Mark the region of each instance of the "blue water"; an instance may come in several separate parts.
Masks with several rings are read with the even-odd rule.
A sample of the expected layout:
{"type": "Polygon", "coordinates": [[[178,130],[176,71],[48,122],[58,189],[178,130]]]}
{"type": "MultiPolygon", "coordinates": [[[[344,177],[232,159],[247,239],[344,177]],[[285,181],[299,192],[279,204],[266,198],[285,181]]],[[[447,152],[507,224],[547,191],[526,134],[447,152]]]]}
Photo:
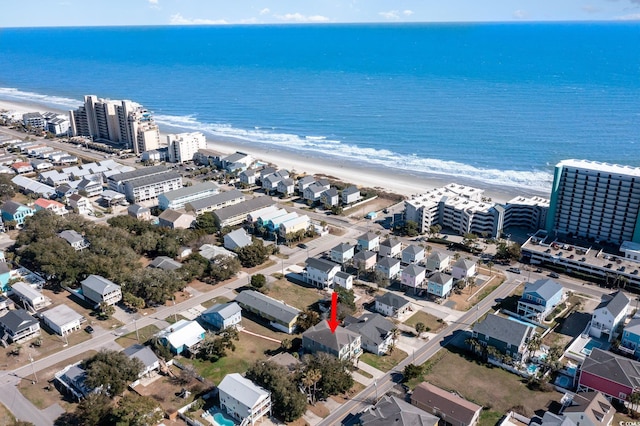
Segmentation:
{"type": "Polygon", "coordinates": [[[213,415],[213,418],[218,425],[221,426],[234,426],[235,424],[236,423],[232,420],[226,418],[222,413],[218,412],[213,415]]]}
{"type": "Polygon", "coordinates": [[[308,156],[331,156],[418,173],[432,173],[543,190],[550,188],[553,164],[565,158],[581,158],[639,166],[640,160],[640,26],[636,23],[525,23],[521,24],[402,24],[181,27],[0,29],[0,98],[8,100],[37,100],[48,105],[67,108],[77,106],[85,94],[137,101],[156,113],[157,120],[169,129],[201,130],[221,140],[240,139],[243,143],[267,145],[274,149],[302,151],[308,156]]]}

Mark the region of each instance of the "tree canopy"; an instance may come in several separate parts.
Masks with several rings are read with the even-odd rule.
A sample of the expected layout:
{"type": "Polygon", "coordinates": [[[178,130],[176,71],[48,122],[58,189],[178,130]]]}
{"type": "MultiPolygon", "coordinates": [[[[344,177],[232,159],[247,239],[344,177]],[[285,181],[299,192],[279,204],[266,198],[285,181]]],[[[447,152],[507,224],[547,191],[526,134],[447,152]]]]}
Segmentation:
{"type": "Polygon", "coordinates": [[[276,364],[270,361],[263,361],[259,360],[252,365],[246,373],[246,377],[271,392],[273,414],[277,417],[286,422],[294,421],[303,415],[306,409],[306,397],[298,389],[295,380],[291,380],[289,371],[284,367],[276,364]]]}
{"type": "Polygon", "coordinates": [[[84,362],[84,366],[87,373],[86,383],[90,386],[94,388],[102,387],[103,391],[112,396],[120,394],[125,390],[127,385],[137,379],[139,374],[144,368],[142,362],[136,358],[130,358],[122,352],[110,350],[102,350],[84,362]]]}

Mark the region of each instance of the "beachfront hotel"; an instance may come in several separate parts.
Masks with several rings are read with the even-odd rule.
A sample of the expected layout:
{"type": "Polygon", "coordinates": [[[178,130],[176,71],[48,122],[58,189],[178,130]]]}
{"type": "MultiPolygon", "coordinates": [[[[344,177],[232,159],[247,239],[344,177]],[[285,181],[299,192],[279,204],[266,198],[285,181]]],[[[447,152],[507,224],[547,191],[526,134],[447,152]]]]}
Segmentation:
{"type": "Polygon", "coordinates": [[[150,113],[140,105],[131,101],[125,100],[120,101],[98,98],[94,95],[86,95],[83,104],[78,109],[69,111],[71,129],[73,136],[84,136],[91,137],[95,140],[115,144],[132,149],[135,154],[159,148],[160,135],[159,130],[150,113]]]}
{"type": "Polygon", "coordinates": [[[206,149],[206,139],[203,133],[198,132],[189,133],[171,134],[167,135],[167,140],[169,157],[169,161],[173,163],[181,163],[193,160],[195,154],[201,149],[206,149]]]}
{"type": "Polygon", "coordinates": [[[549,209],[546,222],[546,232],[559,237],[572,236],[617,244],[629,241],[640,244],[640,168],[582,160],[564,160],[556,165],[549,209]]]}

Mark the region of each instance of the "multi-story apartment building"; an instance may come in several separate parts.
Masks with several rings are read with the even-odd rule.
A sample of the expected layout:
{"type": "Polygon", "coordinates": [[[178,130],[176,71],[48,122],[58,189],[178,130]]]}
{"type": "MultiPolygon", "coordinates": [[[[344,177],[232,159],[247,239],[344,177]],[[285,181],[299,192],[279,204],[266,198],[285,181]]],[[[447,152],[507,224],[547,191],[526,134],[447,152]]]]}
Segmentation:
{"type": "Polygon", "coordinates": [[[96,140],[108,142],[132,149],[135,154],[159,148],[159,130],[150,113],[139,104],[126,100],[118,101],[99,98],[93,95],[85,96],[84,104],[77,109],[69,112],[72,135],[77,136],[89,136],[96,140]]]}
{"type": "Polygon", "coordinates": [[[619,244],[625,241],[640,242],[640,219],[638,214],[640,210],[640,168],[574,159],[562,161],[556,165],[549,209],[546,222],[546,231],[553,235],[564,236],[574,236],[619,244]]]}
{"type": "Polygon", "coordinates": [[[175,163],[180,163],[193,160],[195,154],[201,149],[206,149],[206,137],[200,132],[193,132],[191,133],[171,134],[167,135],[167,140],[169,151],[169,161],[175,163]]]}
{"type": "Polygon", "coordinates": [[[124,194],[130,203],[137,203],[141,201],[152,200],[156,198],[162,193],[182,188],[182,177],[178,172],[168,169],[164,166],[158,166],[147,167],[128,172],[113,175],[108,178],[108,188],[114,191],[124,194]]]}
{"type": "Polygon", "coordinates": [[[203,199],[215,195],[219,193],[219,189],[218,185],[211,181],[207,181],[188,187],[182,187],[182,188],[161,194],[158,198],[158,205],[161,210],[172,209],[177,210],[185,207],[188,203],[203,199]]]}
{"type": "Polygon", "coordinates": [[[549,200],[538,196],[528,197],[518,196],[504,204],[504,227],[514,226],[517,227],[524,227],[537,230],[545,227],[547,214],[549,206],[549,200]]]}

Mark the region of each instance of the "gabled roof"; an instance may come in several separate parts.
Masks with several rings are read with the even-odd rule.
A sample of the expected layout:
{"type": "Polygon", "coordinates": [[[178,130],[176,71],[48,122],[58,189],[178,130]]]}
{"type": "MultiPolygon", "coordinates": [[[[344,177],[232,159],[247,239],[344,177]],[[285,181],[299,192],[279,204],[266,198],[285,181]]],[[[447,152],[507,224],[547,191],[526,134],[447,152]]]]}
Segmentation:
{"type": "Polygon", "coordinates": [[[66,305],[59,305],[42,313],[43,318],[46,318],[49,322],[57,325],[61,327],[72,322],[82,320],[83,316],[78,313],[68,306],[66,305]]]}
{"type": "Polygon", "coordinates": [[[333,187],[330,188],[324,191],[323,195],[324,195],[327,197],[338,197],[339,195],[337,189],[333,187]]]}
{"type": "Polygon", "coordinates": [[[64,204],[54,200],[48,200],[43,198],[39,198],[33,203],[36,205],[44,209],[47,209],[51,207],[60,208],[64,208],[64,204]]]}
{"type": "Polygon", "coordinates": [[[526,284],[523,292],[523,296],[529,293],[536,294],[546,301],[550,300],[553,297],[558,293],[563,291],[563,287],[558,283],[551,279],[541,279],[531,283],[526,284]]]}
{"type": "Polygon", "coordinates": [[[377,257],[377,253],[372,251],[367,250],[365,251],[361,251],[355,254],[353,259],[355,260],[353,261],[363,260],[365,261],[373,257],[377,257]]]}
{"type": "Polygon", "coordinates": [[[410,254],[415,256],[416,255],[422,252],[423,254],[425,250],[423,247],[422,247],[415,245],[408,245],[402,252],[403,254],[406,253],[410,254]]]}
{"type": "Polygon", "coordinates": [[[614,318],[616,317],[624,310],[628,307],[630,301],[627,297],[622,291],[618,291],[611,295],[607,295],[603,296],[601,301],[599,305],[594,310],[604,309],[608,310],[614,318]]]}
{"type": "Polygon", "coordinates": [[[357,333],[349,330],[341,326],[338,326],[333,333],[326,320],[321,322],[305,331],[303,334],[303,339],[308,339],[318,343],[325,347],[329,348],[338,352],[345,346],[350,345],[361,336],[357,333]]]}
{"type": "Polygon", "coordinates": [[[237,246],[242,247],[252,244],[251,238],[243,228],[238,229],[233,231],[225,235],[224,238],[225,240],[228,239],[234,242],[237,246]]]}
{"type": "Polygon", "coordinates": [[[19,309],[17,310],[12,310],[5,314],[4,316],[0,317],[0,326],[8,330],[14,334],[22,330],[30,327],[36,324],[38,324],[38,320],[34,318],[23,309],[19,309]]]}
{"type": "Polygon", "coordinates": [[[213,214],[222,222],[242,214],[247,214],[265,207],[275,205],[275,203],[271,197],[265,196],[258,196],[237,204],[213,211],[213,214]]]}
{"type": "Polygon", "coordinates": [[[494,339],[511,345],[518,348],[523,343],[525,338],[533,327],[518,321],[514,321],[494,314],[490,314],[485,317],[485,319],[480,322],[475,323],[473,327],[473,332],[494,338],[494,339]]]}
{"type": "Polygon", "coordinates": [[[288,324],[297,318],[300,313],[299,310],[291,306],[253,290],[246,290],[239,293],[235,300],[242,306],[246,306],[265,314],[282,322],[288,324]]]}
{"type": "Polygon", "coordinates": [[[151,212],[149,208],[138,204],[131,204],[127,209],[130,214],[139,215],[147,212],[151,212]]]}
{"type": "Polygon", "coordinates": [[[89,275],[86,279],[81,282],[82,286],[90,289],[98,293],[103,295],[120,287],[120,286],[105,278],[101,276],[97,275],[89,275]]]}
{"type": "Polygon", "coordinates": [[[355,194],[360,192],[358,188],[354,186],[349,186],[351,187],[348,187],[343,190],[343,194],[350,195],[355,194]]]}
{"type": "Polygon", "coordinates": [[[159,216],[159,218],[165,221],[173,223],[179,219],[184,215],[186,215],[186,213],[182,213],[172,209],[165,209],[159,216]]]}
{"type": "Polygon", "coordinates": [[[409,265],[403,269],[403,273],[414,277],[426,272],[426,268],[423,267],[415,264],[410,264],[412,265],[409,265]]]}
{"type": "Polygon", "coordinates": [[[393,323],[378,313],[367,313],[358,318],[351,316],[347,316],[344,321],[345,328],[358,334],[362,337],[362,343],[370,345],[379,345],[385,341],[395,327],[393,323]]]}
{"type": "Polygon", "coordinates": [[[316,181],[314,177],[310,175],[307,175],[299,179],[298,180],[298,184],[310,184],[316,181]]]}
{"type": "Polygon", "coordinates": [[[354,249],[355,246],[352,245],[347,243],[341,243],[331,249],[332,252],[343,254],[349,251],[354,249]]]}
{"type": "Polygon", "coordinates": [[[632,388],[640,387],[640,363],[636,361],[602,350],[598,348],[593,348],[591,354],[586,358],[581,367],[581,372],[592,374],[632,388]]]}
{"type": "Polygon", "coordinates": [[[378,260],[377,265],[385,268],[389,269],[399,264],[400,262],[401,261],[395,258],[383,256],[378,260]]]}
{"type": "Polygon", "coordinates": [[[389,306],[391,306],[397,309],[401,308],[411,303],[410,301],[402,297],[390,292],[387,292],[382,295],[375,298],[376,302],[389,306]]]}
{"type": "Polygon", "coordinates": [[[336,268],[340,269],[340,265],[330,261],[324,259],[314,258],[307,258],[306,265],[307,269],[312,268],[323,272],[328,273],[336,268]]]}
{"type": "Polygon", "coordinates": [[[201,340],[201,336],[205,334],[205,330],[195,321],[189,321],[182,319],[166,328],[158,333],[158,336],[167,340],[173,348],[180,348],[185,346],[190,348],[201,340]]]}
{"type": "Polygon", "coordinates": [[[12,291],[19,296],[30,301],[43,297],[43,294],[36,289],[27,284],[23,282],[15,282],[11,287],[12,291]]]}
{"type": "Polygon", "coordinates": [[[26,208],[29,209],[26,205],[16,202],[12,200],[8,200],[1,205],[0,208],[3,212],[6,212],[12,215],[15,215],[18,211],[18,210],[22,208],[26,208]]]}
{"type": "Polygon", "coordinates": [[[338,271],[335,276],[336,278],[340,278],[344,280],[345,280],[352,276],[351,274],[345,272],[339,271],[338,271]]]}
{"type": "Polygon", "coordinates": [[[170,270],[176,270],[182,267],[182,264],[166,256],[157,256],[149,265],[149,266],[169,271],[170,270]]]}
{"type": "Polygon", "coordinates": [[[450,257],[450,255],[448,254],[437,251],[435,252],[433,252],[428,258],[428,260],[434,260],[438,262],[441,262],[450,257]]]}
{"type": "Polygon", "coordinates": [[[411,396],[412,403],[416,401],[422,405],[429,407],[436,407],[442,418],[451,418],[468,425],[472,422],[477,412],[482,411],[482,407],[458,396],[424,381],[416,387],[411,396]]]}
{"type": "Polygon", "coordinates": [[[449,281],[453,279],[454,278],[450,275],[444,273],[438,272],[436,272],[428,278],[428,281],[443,285],[449,282],[449,281]]]}
{"type": "Polygon", "coordinates": [[[589,418],[593,423],[595,425],[600,425],[605,426],[610,424],[615,412],[615,410],[611,404],[601,392],[595,391],[588,391],[575,394],[570,405],[564,409],[563,414],[572,413],[578,413],[583,414],[589,418]]]}
{"type": "Polygon", "coordinates": [[[624,327],[624,331],[633,334],[640,336],[640,317],[635,317],[624,327]]]}
{"type": "Polygon", "coordinates": [[[375,406],[371,406],[365,409],[360,416],[358,424],[362,426],[434,426],[438,424],[439,418],[420,409],[394,396],[385,395],[382,399],[377,402],[375,406]]]}
{"type": "Polygon", "coordinates": [[[84,242],[85,238],[75,230],[67,230],[60,232],[58,235],[59,237],[64,239],[71,245],[75,244],[76,243],[84,242]]]}
{"type": "Polygon", "coordinates": [[[133,344],[123,350],[123,353],[129,357],[130,359],[135,358],[139,359],[143,364],[147,368],[153,367],[159,360],[153,351],[147,346],[139,344],[133,344]]]}
{"type": "Polygon", "coordinates": [[[374,239],[379,239],[379,235],[376,234],[371,232],[368,232],[358,237],[358,241],[365,241],[370,242],[376,240],[374,239]]]}
{"type": "Polygon", "coordinates": [[[225,376],[218,386],[219,391],[223,392],[231,396],[243,405],[247,407],[253,407],[261,401],[268,397],[270,393],[264,389],[256,385],[251,381],[243,377],[237,373],[232,373],[225,376]]]}
{"type": "Polygon", "coordinates": [[[245,198],[244,194],[240,191],[236,189],[233,189],[229,191],[224,191],[217,194],[208,196],[197,200],[191,201],[186,204],[187,210],[191,210],[195,211],[206,208],[213,207],[229,202],[233,200],[243,199],[245,198]]]}
{"type": "Polygon", "coordinates": [[[201,315],[211,314],[216,313],[220,315],[224,319],[229,318],[241,312],[240,306],[235,302],[231,302],[223,304],[216,304],[207,309],[208,310],[203,311],[201,315]]]}
{"type": "Polygon", "coordinates": [[[307,190],[312,191],[312,193],[316,194],[317,193],[323,193],[326,189],[322,186],[316,182],[312,182],[307,188],[307,190]]]}
{"type": "Polygon", "coordinates": [[[401,241],[397,239],[393,238],[388,238],[386,239],[380,243],[381,246],[388,247],[394,247],[401,244],[401,241]]]}
{"type": "Polygon", "coordinates": [[[460,268],[466,270],[468,270],[474,267],[475,263],[475,262],[465,258],[460,258],[454,265],[454,267],[460,268]]]}

